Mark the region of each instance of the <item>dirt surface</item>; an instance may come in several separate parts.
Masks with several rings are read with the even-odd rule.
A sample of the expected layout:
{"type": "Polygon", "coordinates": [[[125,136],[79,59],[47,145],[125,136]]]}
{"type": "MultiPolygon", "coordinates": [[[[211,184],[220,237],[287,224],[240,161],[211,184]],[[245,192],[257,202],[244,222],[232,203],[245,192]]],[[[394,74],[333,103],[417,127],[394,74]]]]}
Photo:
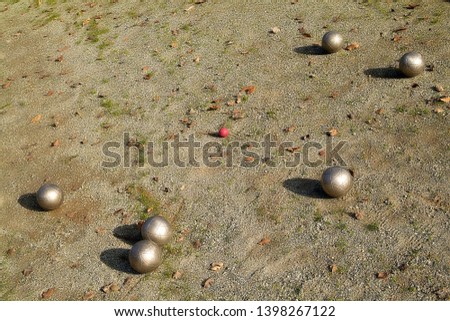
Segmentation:
{"type": "Polygon", "coordinates": [[[322,1],[318,0],[242,1],[92,1],[0,1],[0,151],[2,158],[0,165],[0,299],[5,300],[448,300],[450,295],[449,128],[450,64],[450,3],[446,1],[322,1]],[[194,136],[199,143],[217,142],[221,144],[254,142],[253,151],[263,154],[257,144],[269,133],[277,145],[290,140],[299,153],[309,141],[325,146],[329,131],[335,144],[346,142],[338,154],[355,175],[354,186],[343,199],[325,198],[317,179],[332,162],[322,150],[311,148],[310,159],[322,163],[310,167],[304,159],[294,168],[283,165],[290,152],[274,151],[271,158],[240,156],[228,167],[224,157],[216,157],[219,167],[208,167],[197,153],[198,166],[178,167],[171,153],[166,167],[148,165],[146,154],[138,155],[152,141],[157,160],[163,143],[194,136]],[[155,272],[144,275],[134,274],[127,261],[128,250],[139,238],[136,223],[156,213],[168,218],[174,229],[173,241],[164,247],[164,262],[155,272]],[[63,207],[46,213],[36,206],[34,194],[45,180],[59,185],[66,192],[63,207]],[[426,62],[426,71],[416,78],[405,78],[397,71],[398,59],[407,51],[420,51],[426,62]],[[324,54],[318,45],[326,30],[340,31],[346,44],[358,43],[335,54],[324,54]],[[102,162],[111,161],[102,151],[107,142],[118,142],[118,154],[130,149],[131,166],[103,167],[102,162]],[[230,131],[226,139],[213,136],[224,124],[230,131]],[[224,262],[217,272],[210,270],[211,263],[224,262]]]}

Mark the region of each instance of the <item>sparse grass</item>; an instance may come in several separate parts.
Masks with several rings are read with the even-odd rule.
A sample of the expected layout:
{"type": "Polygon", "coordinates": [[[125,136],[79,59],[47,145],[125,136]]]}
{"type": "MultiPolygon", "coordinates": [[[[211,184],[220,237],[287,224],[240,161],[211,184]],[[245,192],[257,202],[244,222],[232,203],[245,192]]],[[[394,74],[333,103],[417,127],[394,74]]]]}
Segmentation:
{"type": "Polygon", "coordinates": [[[336,223],[336,228],[342,231],[347,229],[347,225],[345,223],[341,222],[340,221],[337,225],[336,223]]]}
{"type": "Polygon", "coordinates": [[[100,36],[109,32],[109,29],[107,28],[100,28],[94,18],[89,23],[87,29],[87,38],[90,42],[95,43],[96,43],[100,40],[100,36]]]}
{"type": "Polygon", "coordinates": [[[404,105],[400,105],[399,107],[398,105],[395,109],[395,112],[399,113],[403,113],[407,111],[407,107],[404,105]]]}
{"type": "Polygon", "coordinates": [[[314,222],[323,222],[324,219],[321,213],[316,212],[314,215],[314,222]]]}
{"type": "Polygon", "coordinates": [[[374,232],[378,232],[379,230],[379,225],[376,223],[371,223],[367,225],[366,224],[366,229],[369,231],[374,232]]]}
{"type": "Polygon", "coordinates": [[[127,193],[134,199],[138,201],[141,204],[142,210],[140,219],[145,219],[149,217],[149,213],[152,213],[152,215],[156,215],[160,214],[161,210],[161,205],[159,201],[153,196],[151,192],[146,189],[143,186],[131,184],[126,187],[127,193]]]}
{"type": "Polygon", "coordinates": [[[110,99],[103,99],[100,104],[102,106],[101,107],[105,108],[108,113],[113,116],[119,116],[127,113],[127,111],[121,107],[118,103],[115,102],[110,99]]]}
{"type": "Polygon", "coordinates": [[[266,112],[266,114],[268,117],[269,118],[274,119],[278,118],[276,116],[276,112],[271,110],[270,110],[266,112]]]}
{"type": "Polygon", "coordinates": [[[428,115],[430,114],[430,110],[425,108],[421,108],[417,107],[418,108],[415,108],[408,113],[413,116],[423,116],[428,115]]]}

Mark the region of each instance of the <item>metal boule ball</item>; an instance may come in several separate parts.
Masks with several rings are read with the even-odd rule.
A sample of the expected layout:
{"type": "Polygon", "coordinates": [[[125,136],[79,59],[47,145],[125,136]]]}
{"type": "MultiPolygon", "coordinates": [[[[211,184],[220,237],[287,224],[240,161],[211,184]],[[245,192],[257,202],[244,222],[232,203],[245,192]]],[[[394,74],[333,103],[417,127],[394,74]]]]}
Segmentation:
{"type": "Polygon", "coordinates": [[[399,62],[399,68],[402,73],[406,76],[409,77],[413,77],[418,75],[422,73],[423,72],[425,68],[425,64],[423,58],[421,54],[416,52],[410,52],[405,54],[401,57],[401,58],[399,62]]]}
{"type": "Polygon", "coordinates": [[[153,241],[159,245],[163,245],[168,243],[172,235],[172,230],[170,224],[164,217],[160,216],[154,216],[147,219],[144,223],[141,228],[141,234],[143,239],[149,240],[153,241]]]}
{"type": "Polygon", "coordinates": [[[45,210],[53,210],[59,208],[63,201],[63,192],[58,186],[54,184],[46,183],[40,187],[36,194],[36,199],[40,207],[45,210]]]}
{"type": "Polygon", "coordinates": [[[325,193],[332,197],[338,198],[343,196],[349,191],[352,186],[353,182],[353,176],[351,172],[347,169],[339,166],[335,166],[327,169],[323,172],[321,179],[321,185],[325,193]]]}
{"type": "Polygon", "coordinates": [[[162,261],[162,251],[160,246],[154,242],[149,240],[141,240],[133,245],[129,253],[129,262],[132,268],[139,273],[147,273],[153,271],[161,265],[162,261]]]}
{"type": "Polygon", "coordinates": [[[333,53],[337,52],[342,49],[343,45],[343,37],[338,33],[334,31],[330,31],[326,33],[325,34],[322,39],[322,48],[328,52],[329,53],[333,53]]]}

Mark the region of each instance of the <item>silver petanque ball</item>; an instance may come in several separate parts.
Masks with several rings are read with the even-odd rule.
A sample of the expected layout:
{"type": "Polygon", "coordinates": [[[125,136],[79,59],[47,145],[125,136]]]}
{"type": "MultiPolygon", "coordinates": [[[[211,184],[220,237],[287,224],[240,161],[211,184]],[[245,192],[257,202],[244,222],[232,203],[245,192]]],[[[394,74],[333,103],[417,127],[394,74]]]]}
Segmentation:
{"type": "Polygon", "coordinates": [[[54,184],[46,183],[40,187],[36,194],[36,199],[40,207],[45,210],[53,210],[58,208],[62,204],[63,200],[63,192],[58,186],[54,184]]]}
{"type": "Polygon", "coordinates": [[[144,223],[141,228],[141,234],[143,239],[149,240],[153,241],[159,245],[163,245],[169,242],[172,235],[172,230],[170,224],[164,217],[160,216],[154,216],[147,219],[144,223]]]}
{"type": "Polygon", "coordinates": [[[424,71],[425,65],[423,58],[421,54],[416,52],[411,52],[404,54],[401,58],[399,62],[399,68],[402,73],[406,76],[408,77],[412,77],[416,76],[420,74],[424,71]]]}
{"type": "Polygon", "coordinates": [[[343,37],[338,33],[334,31],[330,31],[326,33],[325,34],[322,39],[322,48],[328,52],[329,53],[333,53],[337,52],[342,49],[343,45],[343,37]]]}
{"type": "Polygon", "coordinates": [[[326,194],[330,196],[335,198],[344,196],[348,192],[352,186],[353,181],[353,177],[352,173],[348,170],[342,167],[335,166],[327,169],[323,172],[321,179],[321,185],[326,194]]]}
{"type": "Polygon", "coordinates": [[[139,273],[147,273],[153,271],[161,265],[162,261],[162,251],[160,246],[154,242],[149,240],[141,240],[133,245],[129,253],[129,262],[132,268],[139,273]]]}

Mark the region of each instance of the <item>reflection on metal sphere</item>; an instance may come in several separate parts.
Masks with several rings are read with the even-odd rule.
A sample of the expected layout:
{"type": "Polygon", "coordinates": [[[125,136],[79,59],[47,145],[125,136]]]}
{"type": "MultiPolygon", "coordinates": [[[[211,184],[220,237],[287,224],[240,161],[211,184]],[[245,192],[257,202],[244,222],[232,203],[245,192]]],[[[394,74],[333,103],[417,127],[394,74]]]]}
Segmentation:
{"type": "Polygon", "coordinates": [[[329,53],[333,53],[337,52],[342,49],[343,45],[343,37],[338,33],[334,31],[329,31],[323,36],[322,41],[322,48],[328,52],[329,53]]]}
{"type": "Polygon", "coordinates": [[[332,197],[340,197],[345,195],[349,191],[352,186],[353,181],[353,177],[350,171],[342,167],[337,166],[331,167],[325,170],[322,175],[321,182],[322,187],[326,194],[332,197]]]}
{"type": "Polygon", "coordinates": [[[62,204],[63,200],[63,192],[58,186],[54,184],[46,183],[40,187],[36,194],[36,198],[39,206],[45,210],[53,210],[57,208],[62,204]]]}
{"type": "Polygon", "coordinates": [[[162,262],[162,251],[159,245],[149,240],[141,240],[133,245],[129,253],[129,262],[132,268],[139,273],[147,273],[152,271],[156,269],[162,262]]]}
{"type": "Polygon", "coordinates": [[[164,217],[160,216],[154,216],[147,219],[141,228],[141,234],[144,239],[151,240],[159,245],[163,245],[169,242],[172,235],[172,230],[170,224],[164,217]]]}
{"type": "Polygon", "coordinates": [[[425,65],[422,55],[416,52],[411,52],[404,54],[401,58],[399,62],[399,68],[402,73],[408,77],[412,77],[416,76],[420,74],[424,71],[425,65]]]}

